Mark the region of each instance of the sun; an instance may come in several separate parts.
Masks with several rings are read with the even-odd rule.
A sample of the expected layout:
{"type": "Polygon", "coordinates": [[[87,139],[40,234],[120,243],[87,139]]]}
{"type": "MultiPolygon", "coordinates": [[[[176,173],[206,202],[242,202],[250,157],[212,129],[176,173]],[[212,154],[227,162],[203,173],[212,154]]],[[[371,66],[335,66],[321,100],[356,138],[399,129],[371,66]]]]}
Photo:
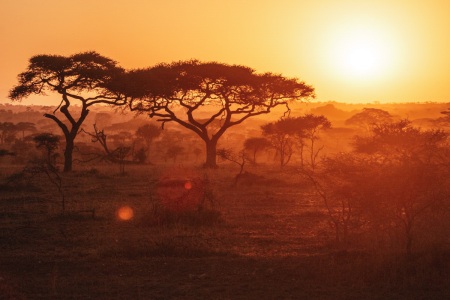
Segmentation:
{"type": "Polygon", "coordinates": [[[354,82],[374,80],[387,75],[391,70],[393,53],[391,49],[391,43],[387,37],[387,35],[383,36],[380,32],[359,28],[349,30],[341,31],[336,33],[328,50],[329,54],[330,63],[333,67],[334,71],[341,79],[350,80],[354,82]]]}
{"type": "Polygon", "coordinates": [[[369,41],[365,40],[355,40],[350,43],[345,45],[340,53],[341,57],[340,62],[342,63],[342,67],[348,69],[348,72],[352,73],[356,75],[370,75],[375,73],[379,71],[378,69],[383,61],[377,48],[374,44],[369,41]]]}

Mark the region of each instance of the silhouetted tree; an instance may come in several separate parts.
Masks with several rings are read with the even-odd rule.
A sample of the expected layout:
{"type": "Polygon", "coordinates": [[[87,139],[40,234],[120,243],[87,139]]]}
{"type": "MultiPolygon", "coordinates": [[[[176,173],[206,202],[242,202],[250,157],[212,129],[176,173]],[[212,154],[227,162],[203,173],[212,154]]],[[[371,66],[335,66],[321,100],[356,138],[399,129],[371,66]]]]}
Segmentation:
{"type": "Polygon", "coordinates": [[[409,120],[402,120],[392,123],[383,123],[375,125],[372,127],[370,136],[356,136],[353,143],[356,152],[370,154],[379,155],[385,157],[402,159],[403,157],[415,154],[423,153],[424,147],[426,147],[424,137],[431,134],[436,135],[435,138],[438,139],[445,137],[445,132],[440,130],[434,131],[422,131],[421,129],[413,127],[409,120]]]}
{"type": "Polygon", "coordinates": [[[0,122],[0,144],[8,143],[12,143],[13,142],[18,131],[17,127],[14,123],[10,122],[0,122]]]}
{"type": "Polygon", "coordinates": [[[344,122],[348,125],[355,125],[360,127],[364,129],[368,132],[370,132],[371,128],[377,124],[388,123],[393,121],[392,115],[388,112],[384,110],[375,108],[364,108],[362,111],[354,115],[344,122]]]}
{"type": "Polygon", "coordinates": [[[289,122],[289,118],[285,119],[281,119],[276,122],[266,124],[261,127],[263,135],[269,139],[279,158],[280,167],[282,168],[289,163],[293,153],[294,143],[293,137],[292,135],[285,125],[289,122]]]}
{"type": "Polygon", "coordinates": [[[259,152],[270,147],[270,141],[263,137],[252,137],[254,138],[249,138],[244,141],[244,149],[252,153],[252,163],[256,164],[257,163],[256,159],[258,151],[259,152]]]}
{"type": "Polygon", "coordinates": [[[320,152],[323,148],[323,146],[317,149],[316,148],[316,142],[319,138],[320,133],[331,128],[331,123],[324,115],[319,115],[307,114],[307,115],[299,117],[293,119],[292,122],[294,133],[298,140],[301,148],[301,159],[302,167],[304,162],[303,157],[303,149],[305,145],[305,140],[309,141],[308,142],[308,149],[310,154],[309,159],[310,165],[312,169],[315,169],[317,163],[317,159],[320,152]]]}
{"type": "Polygon", "coordinates": [[[310,166],[314,169],[316,165],[316,161],[319,154],[323,147],[316,149],[316,142],[319,138],[320,132],[331,128],[331,123],[326,117],[319,115],[308,114],[303,116],[284,118],[274,123],[270,123],[262,126],[263,135],[269,137],[274,147],[280,155],[280,165],[283,166],[288,163],[293,153],[293,149],[295,145],[299,147],[299,151],[302,167],[304,164],[304,152],[306,147],[310,154],[309,158],[310,166]]]}
{"type": "Polygon", "coordinates": [[[55,166],[55,152],[58,147],[59,147],[60,137],[52,134],[50,133],[42,133],[33,137],[33,139],[36,145],[36,148],[40,148],[45,150],[46,154],[46,163],[52,166],[55,166]]]}
{"type": "Polygon", "coordinates": [[[17,131],[21,131],[22,133],[22,140],[26,139],[25,138],[25,133],[26,131],[31,132],[36,132],[37,130],[34,123],[28,122],[20,122],[16,124],[16,127],[17,131]]]}
{"type": "Polygon", "coordinates": [[[9,98],[13,100],[20,100],[32,94],[38,94],[45,95],[46,91],[60,94],[61,102],[52,114],[47,113],[43,116],[54,121],[61,129],[65,137],[64,168],[65,172],[72,170],[72,157],[74,146],[74,141],[81,126],[89,112],[89,107],[96,104],[109,104],[120,105],[125,104],[125,99],[118,92],[110,92],[113,85],[119,83],[118,79],[124,70],[119,68],[116,62],[95,52],[85,52],[69,56],[51,55],[39,55],[31,57],[27,70],[18,76],[19,84],[10,91],[9,98]],[[81,104],[80,116],[76,117],[71,109],[72,101],[81,104]],[[57,116],[56,111],[62,112],[62,116],[57,116]]]}
{"type": "Polygon", "coordinates": [[[277,106],[286,105],[291,101],[313,96],[313,88],[296,79],[288,79],[282,76],[270,73],[256,74],[253,69],[242,66],[221,64],[216,62],[204,63],[194,60],[161,65],[141,70],[135,70],[128,73],[128,79],[123,83],[121,91],[130,97],[129,106],[132,111],[148,112],[150,117],[155,117],[162,123],[173,121],[196,133],[205,142],[206,150],[206,167],[216,167],[216,149],[219,138],[231,127],[240,124],[247,119],[256,116],[269,113],[277,106]],[[210,116],[205,119],[206,112],[210,116]]]}
{"type": "Polygon", "coordinates": [[[146,157],[148,157],[148,154],[150,150],[153,140],[160,136],[161,132],[161,128],[155,125],[151,124],[145,124],[137,129],[136,132],[136,136],[144,141],[145,147],[144,151],[146,152],[146,157]]]}

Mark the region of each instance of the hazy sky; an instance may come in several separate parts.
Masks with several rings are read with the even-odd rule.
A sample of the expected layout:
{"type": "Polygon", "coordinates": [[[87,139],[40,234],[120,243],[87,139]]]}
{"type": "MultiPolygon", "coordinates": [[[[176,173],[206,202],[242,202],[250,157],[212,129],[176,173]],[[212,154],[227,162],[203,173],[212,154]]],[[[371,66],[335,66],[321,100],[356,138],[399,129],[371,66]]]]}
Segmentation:
{"type": "Polygon", "coordinates": [[[450,0],[362,0],[358,1],[342,0],[221,0],[40,0],[0,0],[0,102],[6,101],[8,92],[16,82],[17,74],[24,71],[31,56],[39,54],[55,54],[68,55],[84,51],[93,50],[116,60],[125,68],[147,67],[155,64],[195,58],[204,61],[215,61],[249,66],[260,72],[268,71],[299,78],[315,87],[318,101],[361,102],[410,102],[423,101],[450,102],[450,0]]]}

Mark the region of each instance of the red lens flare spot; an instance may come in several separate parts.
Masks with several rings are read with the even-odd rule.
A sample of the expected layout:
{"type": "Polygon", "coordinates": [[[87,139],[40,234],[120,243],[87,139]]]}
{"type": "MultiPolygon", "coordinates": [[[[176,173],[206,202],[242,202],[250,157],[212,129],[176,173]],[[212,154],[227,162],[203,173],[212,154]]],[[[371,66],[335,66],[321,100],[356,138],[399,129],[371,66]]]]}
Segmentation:
{"type": "Polygon", "coordinates": [[[128,221],[132,219],[134,215],[134,212],[132,208],[128,206],[123,206],[118,209],[117,214],[118,218],[123,221],[128,221]]]}
{"type": "Polygon", "coordinates": [[[184,185],[184,187],[186,190],[190,190],[192,188],[192,184],[191,181],[186,181],[184,185]]]}

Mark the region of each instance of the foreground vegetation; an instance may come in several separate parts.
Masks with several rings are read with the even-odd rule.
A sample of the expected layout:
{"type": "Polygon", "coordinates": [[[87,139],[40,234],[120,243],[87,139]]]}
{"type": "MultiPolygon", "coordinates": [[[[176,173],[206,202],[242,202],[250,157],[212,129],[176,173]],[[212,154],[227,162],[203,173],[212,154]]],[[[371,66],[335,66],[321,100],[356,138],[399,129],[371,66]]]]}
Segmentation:
{"type": "Polygon", "coordinates": [[[411,256],[405,255],[403,239],[392,230],[390,242],[375,238],[362,227],[350,232],[345,245],[336,242],[334,228],[327,210],[310,180],[295,167],[282,169],[269,165],[249,166],[247,171],[233,187],[237,166],[223,164],[219,170],[207,170],[192,166],[175,166],[167,164],[155,166],[150,165],[128,166],[126,174],[119,174],[116,166],[98,165],[61,175],[62,187],[66,203],[64,214],[61,209],[61,192],[42,172],[23,181],[7,182],[7,178],[22,167],[2,166],[1,172],[2,180],[0,204],[0,248],[0,294],[7,299],[202,299],[287,299],[291,298],[342,299],[442,299],[450,296],[450,254],[447,244],[438,244],[423,238],[416,239],[411,256]],[[201,206],[201,210],[161,208],[162,199],[174,199],[184,195],[201,206]],[[129,220],[121,220],[118,211],[123,206],[131,208],[134,214],[129,220]]]}

